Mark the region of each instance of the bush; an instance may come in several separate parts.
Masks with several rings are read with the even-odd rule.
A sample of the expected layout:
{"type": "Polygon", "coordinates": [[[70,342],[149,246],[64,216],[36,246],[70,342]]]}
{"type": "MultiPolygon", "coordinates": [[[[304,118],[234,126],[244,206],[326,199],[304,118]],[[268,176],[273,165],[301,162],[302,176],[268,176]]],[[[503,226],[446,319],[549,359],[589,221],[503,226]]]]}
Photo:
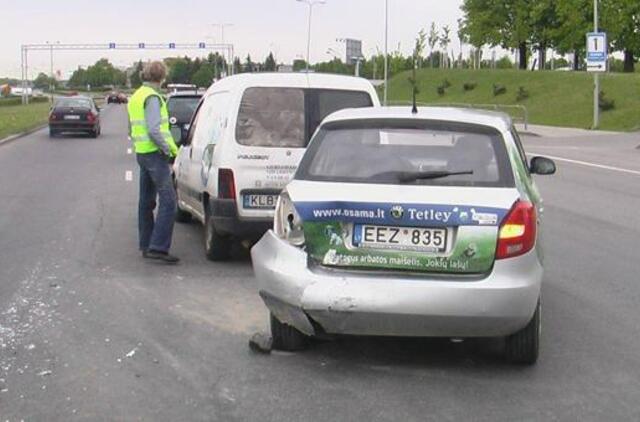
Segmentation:
{"type": "Polygon", "coordinates": [[[465,92],[473,91],[477,87],[477,83],[473,82],[466,82],[465,84],[464,82],[463,88],[465,92]]]}
{"type": "Polygon", "coordinates": [[[516,101],[520,102],[525,100],[529,98],[530,94],[529,93],[524,87],[520,86],[516,97],[516,101]]]}
{"type": "Polygon", "coordinates": [[[514,68],[514,64],[508,56],[505,56],[500,59],[496,61],[496,68],[499,69],[510,69],[514,68]]]}
{"type": "Polygon", "coordinates": [[[502,95],[507,93],[507,88],[503,85],[498,84],[494,84],[493,87],[493,95],[496,96],[502,95]]]}
{"type": "Polygon", "coordinates": [[[609,111],[615,109],[615,100],[613,100],[606,98],[606,95],[604,91],[600,91],[599,96],[599,107],[601,111],[609,111]]]}
{"type": "MultiPolygon", "coordinates": [[[[22,101],[21,97],[9,97],[5,98],[0,98],[0,107],[7,106],[12,106],[21,105],[22,101]]],[[[29,97],[29,103],[44,103],[49,101],[49,97],[29,97]]]]}
{"type": "Polygon", "coordinates": [[[442,85],[441,85],[437,87],[437,92],[439,96],[444,96],[446,93],[446,87],[442,85]]]}
{"type": "Polygon", "coordinates": [[[452,86],[452,84],[447,80],[449,79],[445,79],[442,83],[442,86],[446,89],[452,86]]]}

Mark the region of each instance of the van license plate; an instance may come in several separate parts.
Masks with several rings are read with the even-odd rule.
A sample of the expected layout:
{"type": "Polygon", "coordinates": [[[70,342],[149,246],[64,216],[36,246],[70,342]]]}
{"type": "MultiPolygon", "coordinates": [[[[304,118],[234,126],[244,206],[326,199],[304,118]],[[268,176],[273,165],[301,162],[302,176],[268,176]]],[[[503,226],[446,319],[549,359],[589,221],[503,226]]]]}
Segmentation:
{"type": "Polygon", "coordinates": [[[354,246],[367,248],[382,249],[410,250],[423,252],[440,253],[447,252],[449,235],[448,229],[420,228],[365,225],[355,225],[353,230],[353,240],[354,246]]]}
{"type": "Polygon", "coordinates": [[[243,207],[246,209],[275,209],[278,197],[278,195],[270,194],[248,194],[243,196],[243,207]]]}

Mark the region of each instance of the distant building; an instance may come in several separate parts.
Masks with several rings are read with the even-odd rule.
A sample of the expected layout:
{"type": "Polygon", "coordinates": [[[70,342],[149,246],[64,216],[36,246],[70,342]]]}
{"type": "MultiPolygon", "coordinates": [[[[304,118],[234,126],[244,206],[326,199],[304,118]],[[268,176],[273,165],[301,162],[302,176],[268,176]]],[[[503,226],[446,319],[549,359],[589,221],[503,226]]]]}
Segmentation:
{"type": "Polygon", "coordinates": [[[290,73],[294,71],[293,66],[294,65],[283,64],[281,64],[277,66],[277,71],[280,73],[290,73]]]}

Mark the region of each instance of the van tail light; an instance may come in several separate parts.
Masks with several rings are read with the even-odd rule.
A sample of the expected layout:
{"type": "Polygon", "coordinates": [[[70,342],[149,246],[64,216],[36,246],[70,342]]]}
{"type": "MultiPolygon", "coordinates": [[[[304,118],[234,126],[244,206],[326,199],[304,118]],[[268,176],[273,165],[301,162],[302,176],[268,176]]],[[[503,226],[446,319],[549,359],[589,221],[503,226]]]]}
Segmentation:
{"type": "Polygon", "coordinates": [[[236,197],[235,183],[233,171],[229,169],[219,169],[218,178],[218,199],[235,199],[236,197]]]}
{"type": "Polygon", "coordinates": [[[87,113],[87,121],[92,123],[96,121],[95,120],[96,116],[91,112],[87,113]]]}
{"type": "Polygon", "coordinates": [[[496,255],[496,259],[503,259],[516,257],[525,254],[533,249],[536,241],[537,223],[537,215],[535,206],[530,202],[518,200],[514,205],[500,227],[496,255]]]}

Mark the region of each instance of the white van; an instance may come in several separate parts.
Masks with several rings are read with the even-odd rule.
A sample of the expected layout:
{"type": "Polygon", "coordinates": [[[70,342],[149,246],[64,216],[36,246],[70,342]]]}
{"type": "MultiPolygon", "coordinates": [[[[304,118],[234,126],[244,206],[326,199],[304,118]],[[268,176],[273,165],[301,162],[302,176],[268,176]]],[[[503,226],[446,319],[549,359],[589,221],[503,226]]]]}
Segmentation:
{"type": "Polygon", "coordinates": [[[188,222],[192,217],[205,225],[205,249],[207,257],[212,260],[223,260],[229,257],[233,240],[257,240],[272,226],[275,207],[279,194],[293,176],[311,137],[323,119],[333,112],[348,108],[379,107],[379,99],[373,86],[365,79],[334,75],[295,73],[284,74],[264,73],[237,75],[223,79],[210,87],[199,104],[174,165],[178,204],[177,221],[188,222]]]}

